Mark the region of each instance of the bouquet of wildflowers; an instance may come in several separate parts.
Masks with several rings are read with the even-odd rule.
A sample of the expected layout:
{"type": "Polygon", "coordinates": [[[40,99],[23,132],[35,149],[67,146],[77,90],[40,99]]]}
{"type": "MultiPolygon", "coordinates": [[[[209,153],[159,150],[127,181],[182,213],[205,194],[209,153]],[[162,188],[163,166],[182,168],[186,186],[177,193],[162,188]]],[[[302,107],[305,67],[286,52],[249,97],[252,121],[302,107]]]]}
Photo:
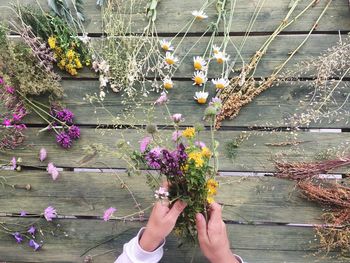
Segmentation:
{"type": "MultiPolygon", "coordinates": [[[[175,130],[172,135],[170,146],[162,146],[161,143],[154,134],[156,130],[148,128],[148,132],[153,134],[142,139],[140,143],[140,151],[134,152],[134,157],[148,169],[156,170],[160,173],[158,177],[152,176],[153,181],[156,181],[160,186],[160,181],[166,179],[169,186],[169,191],[162,187],[155,191],[155,198],[162,200],[166,200],[172,203],[179,199],[187,203],[184,213],[178,219],[175,229],[175,233],[182,239],[195,241],[197,235],[195,225],[195,217],[196,213],[203,213],[206,217],[208,204],[212,203],[217,192],[218,182],[214,179],[217,173],[216,160],[217,155],[216,150],[218,143],[214,140],[213,129],[211,129],[212,133],[212,141],[210,149],[205,143],[200,140],[201,131],[205,128],[199,124],[194,127],[188,127],[182,131],[179,128],[179,124],[183,119],[181,114],[175,114],[171,116],[174,123],[175,130]]],[[[207,120],[211,121],[210,126],[213,127],[216,114],[220,111],[221,101],[214,98],[206,110],[205,115],[207,120]]],[[[165,105],[167,100],[165,92],[155,103],[165,105]]]]}

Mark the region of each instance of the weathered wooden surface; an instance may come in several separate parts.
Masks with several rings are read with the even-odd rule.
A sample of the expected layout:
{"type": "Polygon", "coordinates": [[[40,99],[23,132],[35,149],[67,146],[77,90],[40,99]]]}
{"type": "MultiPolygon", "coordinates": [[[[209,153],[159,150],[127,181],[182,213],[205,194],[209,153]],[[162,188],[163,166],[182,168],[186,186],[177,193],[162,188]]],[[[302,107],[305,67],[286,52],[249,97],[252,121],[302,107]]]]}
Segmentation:
{"type": "MultiPolygon", "coordinates": [[[[0,262],[83,262],[81,255],[85,250],[114,235],[118,237],[89,252],[95,262],[112,262],[121,251],[122,245],[135,235],[144,222],[103,221],[101,217],[106,207],[115,206],[118,210],[115,216],[124,216],[137,211],[129,193],[121,187],[119,179],[124,180],[131,188],[142,208],[148,207],[153,201],[151,192],[145,184],[143,177],[129,177],[121,172],[62,172],[58,181],[53,181],[44,170],[47,164],[38,161],[39,148],[45,147],[49,154],[48,160],[67,170],[79,168],[125,168],[125,163],[112,155],[99,156],[95,154],[87,155],[83,147],[98,144],[116,151],[116,142],[123,134],[135,147],[143,135],[135,130],[94,130],[98,124],[113,125],[113,121],[99,105],[95,108],[84,98],[86,94],[98,93],[97,75],[89,70],[82,70],[75,79],[61,72],[66,96],[62,102],[75,113],[77,123],[82,126],[82,138],[67,152],[56,145],[53,133],[37,133],[46,125],[35,117],[26,118],[28,126],[26,144],[16,150],[0,154],[1,163],[8,161],[14,156],[22,158],[22,172],[0,171],[0,182],[8,184],[0,186],[0,222],[28,224],[32,223],[43,224],[43,219],[31,218],[18,218],[19,210],[26,210],[32,215],[40,214],[49,205],[55,206],[61,219],[54,220],[50,228],[56,235],[46,231],[38,240],[43,240],[45,244],[41,252],[34,252],[26,245],[16,245],[12,236],[0,234],[0,262]],[[7,185],[32,185],[32,190],[14,189],[7,185]]],[[[302,199],[290,181],[265,176],[259,177],[229,176],[218,178],[221,184],[217,200],[225,205],[223,212],[233,249],[249,263],[272,263],[349,262],[349,260],[329,258],[340,254],[332,252],[325,258],[314,255],[317,243],[312,226],[322,222],[321,216],[324,211],[320,206],[302,199]],[[307,227],[296,227],[289,224],[302,224],[307,227]]],[[[280,159],[298,161],[314,160],[317,155],[330,148],[349,144],[349,133],[311,133],[307,131],[273,133],[260,131],[248,131],[248,127],[289,127],[288,118],[298,110],[300,102],[309,91],[301,86],[306,83],[302,79],[298,82],[288,82],[268,90],[243,109],[236,119],[223,122],[223,131],[218,132],[217,138],[220,143],[220,169],[225,172],[241,171],[271,173],[274,169],[273,160],[280,159]],[[228,158],[225,153],[226,144],[242,135],[247,137],[236,150],[234,159],[228,158]],[[296,142],[295,145],[273,146],[285,142],[296,142]]],[[[237,0],[230,36],[235,44],[239,46],[255,7],[261,2],[265,2],[242,52],[243,59],[247,62],[268,36],[280,23],[287,11],[290,0],[279,0],[253,1],[237,0]]],[[[343,38],[350,29],[349,9],[347,0],[333,0],[329,9],[306,44],[288,65],[286,69],[293,69],[295,63],[317,56],[339,40],[338,30],[343,38]]],[[[192,84],[192,56],[201,55],[205,49],[209,36],[204,35],[175,74],[175,88],[169,92],[171,113],[181,113],[186,117],[183,126],[191,125],[201,120],[204,108],[197,105],[192,98],[196,89],[192,84]]],[[[256,77],[267,77],[305,37],[308,31],[328,1],[322,0],[304,16],[284,32],[271,46],[256,72],[256,77]]],[[[163,0],[159,3],[157,30],[161,37],[170,39],[192,18],[191,10],[199,10],[204,1],[181,1],[163,0]]],[[[98,46],[100,42],[101,28],[101,11],[95,5],[95,0],[86,0],[85,7],[87,17],[86,30],[94,36],[93,40],[98,46]]],[[[207,11],[210,20],[194,23],[177,54],[181,58],[200,37],[214,16],[215,9],[213,4],[207,11]]],[[[171,237],[167,242],[163,262],[190,262],[194,249],[188,246],[177,247],[175,238],[171,237]]],[[[133,32],[140,33],[145,25],[144,12],[146,0],[139,1],[133,12],[133,32]]],[[[124,106],[119,94],[106,94],[105,108],[120,117],[124,106]]],[[[348,119],[338,121],[334,118],[320,123],[311,123],[310,128],[349,129],[348,119]]],[[[164,116],[164,108],[160,107],[155,110],[154,123],[162,127],[170,123],[164,116]]],[[[4,7],[10,3],[6,0],[0,0],[0,19],[5,20],[13,15],[4,7]]],[[[137,123],[131,123],[122,119],[118,124],[147,124],[142,109],[136,109],[137,123]]],[[[208,73],[210,78],[218,76],[220,71],[213,62],[208,73]]],[[[40,3],[46,8],[46,0],[25,0],[20,3],[40,3]]],[[[144,101],[146,106],[150,105],[158,95],[152,94],[144,101]]],[[[197,250],[194,262],[207,262],[197,250]]],[[[349,92],[348,87],[335,99],[344,100],[349,92]]],[[[296,13],[313,0],[300,2],[296,13]]],[[[227,51],[232,58],[236,58],[236,52],[230,47],[227,51]]],[[[208,82],[207,90],[214,94],[213,86],[208,82]]],[[[349,166],[336,172],[349,173],[349,166]]],[[[204,131],[202,140],[207,141],[208,133],[204,131]]],[[[302,74],[302,78],[312,78],[311,74],[302,74]]],[[[149,214],[148,209],[145,213],[145,220],[149,214]]],[[[349,110],[348,102],[343,108],[349,110]]],[[[172,42],[176,45],[178,37],[172,42]]],[[[217,44],[223,39],[218,37],[217,44]]],[[[164,134],[172,133],[168,129],[164,134]]],[[[240,60],[235,67],[240,67],[240,60]]]]}

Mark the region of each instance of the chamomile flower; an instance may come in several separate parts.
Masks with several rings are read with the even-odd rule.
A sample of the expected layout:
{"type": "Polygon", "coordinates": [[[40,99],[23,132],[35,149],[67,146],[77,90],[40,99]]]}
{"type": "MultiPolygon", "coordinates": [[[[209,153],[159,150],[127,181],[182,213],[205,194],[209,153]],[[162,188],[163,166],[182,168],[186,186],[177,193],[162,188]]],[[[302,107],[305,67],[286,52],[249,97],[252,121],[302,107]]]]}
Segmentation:
{"type": "Polygon", "coordinates": [[[174,56],[174,55],[169,52],[166,52],[165,60],[164,60],[166,65],[170,65],[169,66],[173,65],[178,62],[178,58],[174,56]]]}
{"type": "Polygon", "coordinates": [[[222,64],[225,61],[229,60],[229,56],[225,56],[227,55],[223,52],[219,51],[218,53],[214,54],[214,58],[215,58],[218,64],[222,64]]]}
{"type": "Polygon", "coordinates": [[[197,85],[202,86],[205,82],[206,84],[207,79],[206,74],[204,72],[200,71],[196,71],[194,74],[193,78],[191,79],[194,81],[193,85],[197,85]]]}
{"type": "Polygon", "coordinates": [[[209,93],[207,92],[200,91],[202,92],[196,92],[194,98],[199,104],[205,104],[207,100],[209,93]]]}
{"type": "Polygon", "coordinates": [[[197,56],[193,58],[193,63],[195,70],[198,70],[205,71],[206,69],[207,62],[200,56],[197,56]]]}
{"type": "Polygon", "coordinates": [[[213,52],[214,54],[218,54],[220,51],[220,47],[216,46],[218,45],[213,45],[212,49],[213,47],[213,52]]]}
{"type": "Polygon", "coordinates": [[[202,11],[200,11],[194,10],[196,11],[192,11],[192,15],[195,16],[196,19],[199,20],[205,19],[209,17],[202,11]]]}
{"type": "Polygon", "coordinates": [[[163,81],[163,85],[165,89],[168,89],[166,90],[173,88],[173,82],[169,77],[165,77],[163,81]]]}
{"type": "Polygon", "coordinates": [[[222,89],[228,86],[229,84],[229,80],[224,78],[220,78],[216,79],[212,79],[212,83],[215,85],[216,89],[222,89]]]}
{"type": "Polygon", "coordinates": [[[174,48],[171,44],[171,42],[166,40],[167,39],[164,39],[160,41],[160,45],[163,50],[166,51],[173,51],[174,49],[174,48]]]}

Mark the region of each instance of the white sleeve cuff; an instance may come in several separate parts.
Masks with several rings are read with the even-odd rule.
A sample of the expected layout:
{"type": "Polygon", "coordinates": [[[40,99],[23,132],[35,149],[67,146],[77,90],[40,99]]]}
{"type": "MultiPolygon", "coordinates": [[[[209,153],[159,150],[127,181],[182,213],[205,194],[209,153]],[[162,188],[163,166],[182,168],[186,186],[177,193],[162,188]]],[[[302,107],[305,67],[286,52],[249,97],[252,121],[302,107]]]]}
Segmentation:
{"type": "Polygon", "coordinates": [[[136,263],[152,263],[159,262],[163,255],[163,247],[165,243],[164,239],[162,243],[155,251],[150,252],[143,250],[139,244],[139,241],[146,227],[142,227],[144,228],[141,228],[136,237],[135,237],[127,243],[124,246],[124,250],[131,261],[131,262],[136,263]]]}

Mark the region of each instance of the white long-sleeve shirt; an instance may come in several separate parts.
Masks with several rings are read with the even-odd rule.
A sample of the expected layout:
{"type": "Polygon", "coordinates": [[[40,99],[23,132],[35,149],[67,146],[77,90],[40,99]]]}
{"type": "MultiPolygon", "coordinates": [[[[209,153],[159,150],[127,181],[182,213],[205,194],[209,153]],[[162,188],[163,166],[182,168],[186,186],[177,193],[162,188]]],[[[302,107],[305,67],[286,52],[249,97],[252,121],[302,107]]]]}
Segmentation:
{"type": "MultiPolygon", "coordinates": [[[[163,255],[163,247],[165,243],[165,239],[163,241],[159,247],[155,250],[151,252],[150,252],[143,250],[139,244],[139,241],[145,229],[146,228],[141,228],[136,237],[135,237],[128,242],[129,243],[124,244],[122,253],[117,259],[114,263],[156,263],[160,261],[163,255]]],[[[235,255],[236,259],[241,263],[244,263],[242,259],[242,258],[237,255],[235,255]]]]}

